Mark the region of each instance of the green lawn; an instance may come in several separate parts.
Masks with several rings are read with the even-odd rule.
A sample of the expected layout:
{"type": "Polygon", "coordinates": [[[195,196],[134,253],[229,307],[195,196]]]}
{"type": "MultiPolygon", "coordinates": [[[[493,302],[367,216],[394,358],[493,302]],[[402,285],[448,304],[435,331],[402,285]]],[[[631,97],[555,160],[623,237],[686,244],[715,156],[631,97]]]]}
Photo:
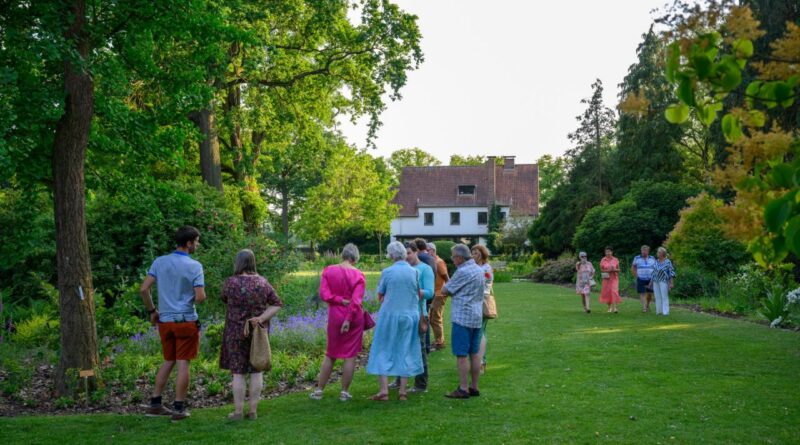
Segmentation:
{"type": "Polygon", "coordinates": [[[465,401],[444,399],[443,394],[456,386],[454,360],[448,352],[435,352],[431,358],[431,388],[427,394],[412,396],[409,402],[378,403],[364,400],[377,389],[375,379],[360,370],[353,385],[354,401],[344,404],[337,401],[338,387],[330,387],[323,402],[311,401],[304,392],[262,402],[258,422],[230,423],[222,419],[232,408],[194,410],[191,419],[173,425],[167,420],[124,415],[0,418],[3,443],[302,443],[433,443],[649,443],[653,444],[720,443],[800,443],[800,336],[796,333],[769,329],[763,326],[677,310],[667,319],[641,313],[637,302],[627,300],[618,315],[608,314],[595,302],[593,314],[585,315],[572,289],[526,283],[497,284],[497,299],[501,317],[490,324],[490,365],[481,385],[483,396],[465,401]]]}

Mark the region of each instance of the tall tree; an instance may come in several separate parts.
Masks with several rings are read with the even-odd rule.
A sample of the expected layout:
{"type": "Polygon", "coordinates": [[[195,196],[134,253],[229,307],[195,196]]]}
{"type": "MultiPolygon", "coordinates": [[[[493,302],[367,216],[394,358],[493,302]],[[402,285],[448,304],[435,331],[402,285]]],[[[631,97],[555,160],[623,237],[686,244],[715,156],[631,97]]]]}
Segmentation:
{"type": "Polygon", "coordinates": [[[410,148],[395,150],[386,161],[387,166],[392,176],[393,183],[398,185],[401,172],[404,167],[418,167],[437,166],[441,165],[441,161],[431,154],[418,148],[410,148]]]}
{"type": "Polygon", "coordinates": [[[602,196],[609,190],[609,179],[604,179],[608,155],[612,146],[616,121],[615,114],[611,109],[604,105],[602,97],[603,89],[602,81],[598,78],[592,85],[592,96],[581,100],[582,104],[587,104],[587,108],[582,115],[575,117],[579,124],[578,128],[567,136],[576,145],[567,152],[569,158],[576,159],[581,158],[594,163],[595,168],[591,170],[592,181],[602,196]]]}
{"type": "Polygon", "coordinates": [[[545,206],[553,196],[555,189],[565,181],[567,176],[567,165],[566,160],[562,157],[547,155],[543,155],[537,161],[539,180],[539,207],[541,208],[545,206]]]}
{"type": "Polygon", "coordinates": [[[647,106],[638,108],[637,113],[622,113],[619,120],[616,137],[617,144],[613,162],[613,187],[615,196],[620,197],[626,193],[630,184],[635,181],[647,179],[657,181],[678,181],[683,175],[682,157],[675,146],[682,141],[683,131],[681,127],[671,125],[663,119],[664,109],[675,100],[671,87],[663,75],[663,64],[664,46],[651,27],[637,48],[638,61],[628,69],[628,73],[620,85],[620,98],[623,102],[634,98],[645,101],[647,106]]]}

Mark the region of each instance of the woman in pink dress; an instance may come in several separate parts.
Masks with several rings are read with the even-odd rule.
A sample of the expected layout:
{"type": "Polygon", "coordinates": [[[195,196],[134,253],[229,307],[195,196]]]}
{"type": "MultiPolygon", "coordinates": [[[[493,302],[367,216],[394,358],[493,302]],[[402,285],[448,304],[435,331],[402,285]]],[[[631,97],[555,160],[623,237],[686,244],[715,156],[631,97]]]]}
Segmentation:
{"type": "Polygon", "coordinates": [[[619,275],[620,269],[619,264],[619,260],[613,256],[613,250],[609,245],[605,249],[605,256],[600,260],[600,265],[602,280],[602,287],[599,302],[604,303],[608,305],[608,312],[618,313],[617,304],[621,302],[619,291],[619,275]]]}
{"type": "Polygon", "coordinates": [[[590,313],[590,299],[591,287],[594,283],[593,279],[595,272],[592,263],[588,261],[586,252],[580,252],[579,257],[580,261],[576,265],[576,293],[582,297],[582,301],[585,313],[590,313]]]}
{"type": "Polygon", "coordinates": [[[346,244],[342,251],[342,263],[330,266],[323,271],[319,290],[321,299],[328,304],[327,340],[326,355],[322,364],[317,387],[309,396],[317,401],[322,398],[324,388],[330,377],[336,359],[343,359],[342,389],[339,399],[344,402],[350,399],[349,387],[353,377],[355,366],[355,358],[362,349],[362,340],[364,328],[364,317],[362,302],[365,290],[365,279],[363,273],[354,266],[359,258],[358,248],[353,244],[346,244]]]}

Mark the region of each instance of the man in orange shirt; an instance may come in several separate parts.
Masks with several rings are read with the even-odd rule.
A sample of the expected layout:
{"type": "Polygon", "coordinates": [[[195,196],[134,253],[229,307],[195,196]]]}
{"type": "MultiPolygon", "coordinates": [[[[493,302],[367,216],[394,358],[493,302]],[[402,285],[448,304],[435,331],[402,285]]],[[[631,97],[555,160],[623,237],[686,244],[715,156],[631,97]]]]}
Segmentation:
{"type": "Polygon", "coordinates": [[[443,285],[449,280],[449,276],[446,264],[436,253],[436,246],[432,243],[427,243],[428,251],[436,260],[436,267],[434,270],[435,281],[434,290],[434,299],[430,307],[429,316],[430,323],[434,336],[434,343],[431,347],[431,351],[440,350],[445,348],[444,340],[443,319],[443,314],[446,298],[441,292],[443,285]]]}

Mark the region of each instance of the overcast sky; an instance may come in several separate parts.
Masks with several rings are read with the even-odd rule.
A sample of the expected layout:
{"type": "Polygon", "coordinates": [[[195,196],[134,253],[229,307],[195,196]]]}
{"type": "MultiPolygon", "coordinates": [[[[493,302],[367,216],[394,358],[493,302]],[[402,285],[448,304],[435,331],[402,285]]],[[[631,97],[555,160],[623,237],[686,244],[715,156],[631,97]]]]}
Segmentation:
{"type": "MultiPolygon", "coordinates": [[[[425,61],[418,70],[410,73],[400,101],[390,103],[383,115],[375,155],[387,155],[400,148],[418,147],[433,154],[446,164],[451,154],[474,155],[516,155],[517,162],[531,163],[544,154],[561,155],[570,145],[567,135],[576,128],[576,118],[585,108],[579,101],[591,94],[590,84],[598,77],[604,82],[606,106],[616,108],[618,88],[630,65],[636,61],[636,48],[653,20],[652,10],[663,6],[666,0],[575,0],[545,1],[523,0],[394,0],[405,10],[418,16],[425,61]]],[[[366,129],[363,124],[354,126],[345,121],[339,128],[352,144],[365,146],[366,129]]]]}

